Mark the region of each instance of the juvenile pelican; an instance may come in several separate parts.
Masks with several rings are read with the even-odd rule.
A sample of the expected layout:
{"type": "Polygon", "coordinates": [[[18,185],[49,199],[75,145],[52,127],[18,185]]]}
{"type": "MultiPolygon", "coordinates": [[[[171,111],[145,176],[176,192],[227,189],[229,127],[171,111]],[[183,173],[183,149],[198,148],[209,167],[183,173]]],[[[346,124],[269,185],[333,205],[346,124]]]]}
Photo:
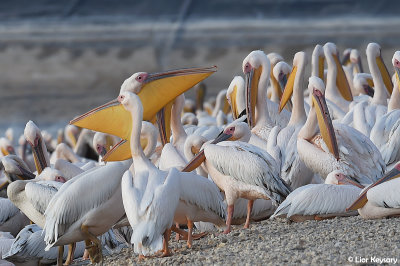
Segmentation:
{"type": "Polygon", "coordinates": [[[356,130],[348,126],[338,123],[332,123],[326,104],[324,95],[325,87],[321,79],[314,77],[310,77],[308,88],[312,97],[313,103],[306,122],[298,134],[297,147],[300,157],[308,168],[319,174],[324,178],[331,172],[335,170],[339,170],[348,177],[356,181],[361,184],[368,184],[378,179],[384,172],[386,168],[379,150],[375,146],[369,139],[356,130]],[[317,122],[319,127],[318,133],[317,122]]]}

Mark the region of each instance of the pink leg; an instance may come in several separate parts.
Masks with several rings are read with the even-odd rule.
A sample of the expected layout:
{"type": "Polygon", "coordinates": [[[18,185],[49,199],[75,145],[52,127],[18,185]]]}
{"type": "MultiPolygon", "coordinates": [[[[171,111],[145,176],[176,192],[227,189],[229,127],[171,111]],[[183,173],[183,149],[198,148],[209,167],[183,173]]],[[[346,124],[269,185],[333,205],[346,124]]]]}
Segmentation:
{"type": "Polygon", "coordinates": [[[248,202],[247,211],[247,216],[246,221],[244,227],[245,228],[249,228],[250,224],[250,218],[251,214],[254,201],[253,200],[249,200],[248,202]]]}
{"type": "Polygon", "coordinates": [[[226,234],[230,233],[231,229],[231,222],[234,209],[234,205],[228,205],[228,210],[226,224],[227,227],[223,233],[226,234]]]}

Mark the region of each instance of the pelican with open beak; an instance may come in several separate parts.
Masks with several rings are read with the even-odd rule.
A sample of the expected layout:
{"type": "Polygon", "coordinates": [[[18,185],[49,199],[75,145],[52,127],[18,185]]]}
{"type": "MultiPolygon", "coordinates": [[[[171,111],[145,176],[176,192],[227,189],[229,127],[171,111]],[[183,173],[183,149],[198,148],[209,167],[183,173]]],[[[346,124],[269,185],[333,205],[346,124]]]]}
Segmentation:
{"type": "MultiPolygon", "coordinates": [[[[206,68],[194,68],[175,70],[158,73],[150,73],[140,72],[136,73],[129,78],[122,84],[120,92],[129,91],[138,95],[142,102],[146,102],[143,112],[143,120],[151,121],[160,110],[179,95],[186,91],[215,72],[217,67],[208,67],[206,68]]],[[[72,120],[70,124],[117,136],[128,143],[124,144],[128,149],[115,148],[110,151],[118,153],[112,160],[124,160],[132,157],[129,150],[130,134],[132,126],[130,121],[130,115],[117,100],[113,100],[82,115],[72,120]]],[[[112,159],[109,155],[108,160],[112,159]]]]}
{"type": "Polygon", "coordinates": [[[362,217],[368,219],[374,219],[392,216],[396,216],[400,215],[400,197],[398,192],[400,188],[400,163],[397,163],[394,168],[374,183],[364,189],[357,199],[347,208],[348,211],[357,210],[362,217]]]}
{"type": "Polygon", "coordinates": [[[368,184],[374,182],[381,177],[386,168],[382,156],[379,151],[370,139],[351,127],[336,122],[332,122],[324,96],[325,88],[323,81],[316,77],[310,77],[308,87],[312,100],[312,105],[305,124],[299,132],[297,142],[297,148],[300,157],[307,167],[319,174],[324,178],[331,172],[335,170],[339,170],[349,178],[361,184],[368,184]]]}

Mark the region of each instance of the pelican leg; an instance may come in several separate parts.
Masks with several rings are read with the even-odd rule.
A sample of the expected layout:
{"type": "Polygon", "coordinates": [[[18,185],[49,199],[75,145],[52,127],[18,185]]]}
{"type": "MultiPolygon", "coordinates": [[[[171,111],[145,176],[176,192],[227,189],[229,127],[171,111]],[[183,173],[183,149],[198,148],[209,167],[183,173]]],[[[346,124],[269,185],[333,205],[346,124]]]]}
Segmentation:
{"type": "Polygon", "coordinates": [[[62,266],[63,264],[63,260],[64,246],[62,245],[63,246],[59,246],[58,250],[57,265],[58,266],[62,266]]]}
{"type": "Polygon", "coordinates": [[[72,262],[74,258],[74,254],[76,246],[76,243],[73,243],[68,245],[68,255],[66,260],[65,265],[70,265],[72,262]]]}
{"type": "Polygon", "coordinates": [[[245,228],[249,228],[250,224],[250,218],[253,206],[254,201],[253,200],[249,200],[248,202],[247,211],[247,216],[246,221],[244,227],[245,228]]]}
{"type": "Polygon", "coordinates": [[[187,219],[188,234],[188,238],[187,243],[188,248],[192,248],[193,234],[192,236],[193,228],[193,222],[189,219],[187,219]]]}
{"type": "Polygon", "coordinates": [[[81,228],[82,233],[84,234],[89,241],[85,241],[86,245],[86,249],[87,249],[92,263],[98,263],[102,261],[103,260],[101,247],[101,243],[99,239],[88,231],[88,227],[86,225],[82,225],[81,228]],[[92,242],[92,244],[89,243],[92,242]]]}
{"type": "MultiPolygon", "coordinates": [[[[177,233],[175,237],[175,240],[178,241],[180,240],[180,234],[177,233]]],[[[176,228],[180,229],[178,228],[180,228],[179,223],[177,223],[175,224],[176,228]]]]}
{"type": "Polygon", "coordinates": [[[230,233],[231,231],[231,223],[232,217],[234,210],[234,205],[228,205],[228,210],[226,224],[227,228],[225,229],[223,233],[226,234],[230,233]]]}
{"type": "Polygon", "coordinates": [[[163,252],[162,257],[166,257],[170,256],[169,247],[168,249],[168,244],[170,237],[171,233],[171,229],[167,229],[164,233],[163,248],[163,252]]]}

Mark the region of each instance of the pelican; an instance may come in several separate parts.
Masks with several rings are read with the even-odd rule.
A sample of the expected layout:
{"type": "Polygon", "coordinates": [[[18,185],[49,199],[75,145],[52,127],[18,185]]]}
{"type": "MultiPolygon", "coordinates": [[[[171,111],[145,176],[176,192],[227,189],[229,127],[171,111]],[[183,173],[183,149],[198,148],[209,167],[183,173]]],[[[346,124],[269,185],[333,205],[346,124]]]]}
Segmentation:
{"type": "Polygon", "coordinates": [[[300,187],[293,191],[277,209],[271,218],[279,217],[283,217],[296,222],[307,220],[319,220],[337,217],[338,216],[347,216],[356,215],[358,212],[346,212],[346,208],[358,197],[363,187],[351,180],[346,178],[340,171],[336,170],[328,174],[324,184],[311,184],[300,187]]]}
{"type": "Polygon", "coordinates": [[[354,90],[353,94],[354,96],[365,95],[372,97],[374,96],[374,91],[373,87],[374,87],[372,76],[371,74],[367,73],[359,73],[355,75],[354,74],[353,81],[354,90]]]}
{"type": "Polygon", "coordinates": [[[307,118],[304,106],[304,101],[302,84],[304,83],[304,73],[307,62],[305,52],[299,52],[295,54],[293,61],[293,70],[292,70],[285,88],[280,105],[280,110],[282,110],[293,93],[293,106],[290,120],[287,126],[281,130],[277,136],[277,143],[281,152],[281,178],[293,189],[310,183],[313,177],[313,172],[303,163],[298,154],[297,147],[297,136],[301,128],[304,124],[307,118]]]}
{"type": "Polygon", "coordinates": [[[239,117],[245,110],[246,106],[245,105],[245,101],[244,97],[245,93],[245,83],[244,79],[240,76],[235,76],[232,80],[230,84],[226,93],[226,97],[231,107],[232,116],[235,120],[239,118],[239,117]]]}
{"type": "Polygon", "coordinates": [[[35,175],[30,172],[29,168],[23,160],[19,157],[15,155],[8,155],[2,158],[1,159],[1,163],[3,168],[4,166],[4,162],[11,167],[15,167],[14,168],[11,172],[10,167],[9,171],[4,171],[4,175],[5,175],[9,183],[11,183],[18,180],[27,180],[35,178],[35,175]]]}
{"type": "MultiPolygon", "coordinates": [[[[3,254],[3,258],[9,261],[18,265],[20,264],[27,265],[50,264],[56,262],[58,253],[57,248],[53,248],[48,251],[45,251],[45,243],[43,240],[42,230],[37,224],[33,224],[27,226],[20,231],[13,242],[9,251],[5,254],[3,254]]],[[[74,259],[82,256],[84,252],[85,247],[83,242],[78,242],[74,254],[74,259]]],[[[64,252],[63,257],[66,258],[67,256],[67,252],[64,252]]]]}
{"type": "MultiPolygon", "coordinates": [[[[172,70],[159,73],[153,73],[139,72],[126,79],[122,85],[120,92],[129,91],[139,95],[141,99],[150,102],[144,108],[144,112],[143,120],[151,121],[160,110],[178,96],[215,72],[217,67],[210,67],[208,68],[192,68],[177,70],[172,70]]],[[[129,148],[129,140],[131,128],[130,119],[130,115],[117,100],[113,101],[94,109],[74,119],[70,123],[78,126],[113,135],[122,139],[121,145],[116,145],[109,153],[107,157],[107,161],[112,161],[129,159],[131,155],[129,148]]]]}
{"type": "MultiPolygon", "coordinates": [[[[291,67],[285,62],[281,61],[274,66],[273,71],[273,75],[274,79],[278,82],[273,86],[277,86],[277,90],[281,91],[280,92],[278,103],[280,103],[282,97],[283,91],[285,87],[291,71],[291,67]]],[[[286,106],[289,111],[292,111],[292,102],[289,100],[286,106]]]]}
{"type": "Polygon", "coordinates": [[[269,99],[277,104],[279,104],[282,95],[283,89],[278,82],[278,81],[273,73],[273,71],[275,67],[278,63],[283,61],[283,60],[282,56],[276,53],[269,53],[267,56],[270,62],[271,66],[271,70],[270,77],[271,85],[269,88],[268,92],[268,96],[270,95],[269,99]]]}
{"type": "Polygon", "coordinates": [[[332,124],[326,104],[324,95],[325,87],[321,79],[314,77],[310,77],[308,88],[312,97],[313,103],[306,122],[299,132],[297,142],[297,149],[300,157],[307,167],[319,174],[324,178],[331,172],[335,170],[339,170],[349,178],[354,180],[361,184],[368,184],[378,179],[384,172],[386,167],[379,151],[373,143],[365,136],[356,130],[348,126],[336,122],[332,124]],[[320,133],[318,132],[317,123],[318,123],[320,133]]]}
{"type": "Polygon", "coordinates": [[[0,140],[0,155],[5,156],[9,155],[10,154],[15,154],[15,150],[11,142],[8,138],[1,137],[0,140]]]}
{"type": "Polygon", "coordinates": [[[99,252],[101,244],[96,236],[100,235],[108,231],[124,214],[121,195],[121,179],[123,174],[130,164],[129,161],[110,163],[104,166],[100,166],[85,172],[75,177],[65,184],[52,198],[45,212],[45,224],[43,228],[45,233],[46,251],[55,246],[61,246],[84,240],[92,261],[97,262],[102,259],[101,249],[99,252]],[[88,187],[94,184],[96,184],[95,189],[91,193],[87,193],[88,187]]]}
{"type": "MultiPolygon", "coordinates": [[[[347,64],[341,64],[343,65],[343,69],[345,74],[351,91],[353,96],[358,96],[357,91],[354,86],[353,82],[352,82],[355,75],[363,72],[363,69],[360,55],[358,50],[356,49],[350,49],[350,53],[346,54],[347,60],[347,64]]],[[[343,58],[343,60],[346,60],[346,58],[343,58]]]]}
{"type": "Polygon", "coordinates": [[[189,171],[197,167],[204,161],[208,172],[212,179],[219,188],[224,191],[228,208],[228,215],[226,221],[227,229],[223,232],[228,234],[231,230],[231,222],[234,209],[234,204],[237,198],[244,198],[249,199],[247,217],[244,228],[249,228],[252,206],[255,199],[271,199],[275,204],[279,204],[290,193],[290,189],[283,180],[279,178],[279,165],[268,153],[253,145],[244,142],[249,142],[251,133],[248,126],[242,122],[235,122],[227,126],[223,133],[212,143],[206,143],[203,147],[203,151],[196,156],[192,160],[185,169],[189,171]],[[224,141],[217,143],[222,140],[240,140],[238,141],[224,141]]]}
{"type": "Polygon", "coordinates": [[[400,160],[400,113],[400,90],[399,86],[400,78],[400,51],[396,51],[394,55],[392,61],[395,71],[394,84],[394,88],[389,102],[387,114],[377,118],[377,120],[371,131],[370,137],[372,141],[379,149],[387,166],[395,163],[400,160]]]}
{"type": "Polygon", "coordinates": [[[344,72],[342,66],[339,61],[337,47],[332,43],[326,43],[323,48],[326,61],[328,66],[328,70],[326,84],[326,98],[332,102],[345,112],[349,111],[349,105],[353,99],[351,91],[347,80],[344,72]]]}
{"type": "Polygon", "coordinates": [[[400,163],[397,163],[392,170],[391,170],[373,184],[369,185],[366,189],[364,189],[360,195],[347,209],[349,211],[354,210],[358,210],[360,216],[366,219],[377,219],[387,217],[400,216],[400,198],[398,193],[400,186],[400,163]]]}
{"type": "Polygon", "coordinates": [[[3,232],[9,232],[15,237],[21,229],[25,227],[25,225],[29,224],[29,219],[22,213],[20,211],[9,199],[1,198],[0,199],[0,231],[3,232]]]}
{"type": "Polygon", "coordinates": [[[253,133],[263,140],[267,142],[269,133],[276,124],[282,128],[286,126],[290,117],[290,113],[285,110],[279,114],[278,109],[278,105],[266,98],[266,90],[268,85],[270,72],[270,63],[267,56],[261,51],[252,51],[244,60],[242,66],[243,72],[246,76],[246,93],[245,97],[246,101],[246,112],[249,125],[253,133]],[[257,116],[254,115],[257,110],[257,116]]]}
{"type": "MultiPolygon", "coordinates": [[[[369,101],[362,101],[354,105],[351,110],[346,116],[352,116],[352,126],[365,135],[369,137],[372,128],[376,122],[377,118],[381,117],[387,113],[387,94],[392,92],[392,86],[390,77],[381,57],[381,50],[379,45],[375,43],[370,43],[366,48],[368,63],[374,83],[374,97],[369,101]],[[390,81],[386,82],[387,78],[390,81]]],[[[345,118],[347,124],[349,120],[345,118]]]]}
{"type": "Polygon", "coordinates": [[[145,157],[137,134],[141,129],[141,123],[143,108],[138,96],[130,92],[124,92],[119,96],[119,100],[127,110],[131,113],[132,119],[131,147],[133,162],[131,169],[124,174],[122,185],[123,202],[129,222],[134,229],[132,239],[135,246],[135,252],[145,255],[160,249],[162,236],[164,233],[164,245],[163,256],[169,255],[168,247],[169,229],[172,225],[171,217],[176,223],[188,223],[188,247],[192,246],[192,238],[193,222],[200,221],[213,222],[222,224],[225,213],[222,199],[216,186],[206,179],[191,173],[179,173],[174,167],[167,172],[159,170],[145,157]],[[153,199],[148,198],[151,194],[153,199]],[[165,198],[160,196],[165,194],[165,198]]]}
{"type": "Polygon", "coordinates": [[[27,142],[31,145],[32,149],[33,156],[37,172],[38,172],[39,175],[43,170],[45,168],[49,166],[50,166],[50,160],[48,152],[44,142],[43,139],[40,129],[36,126],[34,122],[30,121],[29,120],[25,127],[24,131],[24,135],[26,139],[27,142]]]}

